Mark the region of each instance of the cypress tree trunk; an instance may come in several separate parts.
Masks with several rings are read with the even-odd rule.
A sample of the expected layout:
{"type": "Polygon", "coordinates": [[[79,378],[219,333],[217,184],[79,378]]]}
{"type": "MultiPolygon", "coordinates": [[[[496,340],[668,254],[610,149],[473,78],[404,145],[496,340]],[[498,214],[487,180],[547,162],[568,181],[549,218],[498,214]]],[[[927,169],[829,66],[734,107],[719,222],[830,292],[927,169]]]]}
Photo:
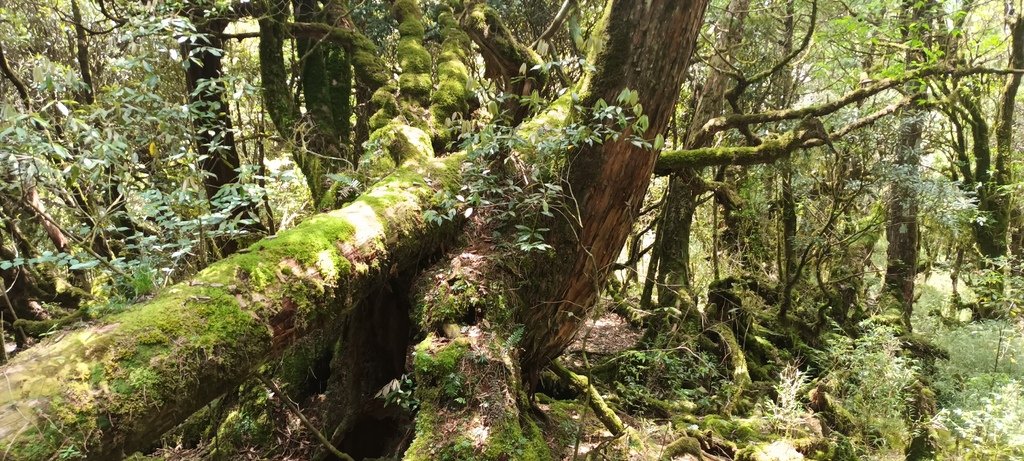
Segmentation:
{"type": "MultiPolygon", "coordinates": [[[[569,193],[576,200],[566,209],[578,219],[578,225],[562,221],[553,223],[551,242],[558,260],[539,262],[533,280],[538,282],[520,294],[526,302],[518,317],[525,326],[521,360],[523,374],[532,385],[541,370],[570,343],[593,305],[640,209],[659,152],[633,145],[625,138],[582,150],[571,161],[567,178],[569,193]]],[[[590,93],[583,100],[585,107],[593,107],[598,100],[615,102],[624,88],[635,90],[649,120],[649,130],[642,136],[651,141],[666,128],[679,94],[679,89],[690,59],[707,4],[705,0],[612,1],[607,11],[606,42],[594,61],[597,67],[592,79],[590,93]],[[666,50],[665,42],[677,45],[666,50]]]]}

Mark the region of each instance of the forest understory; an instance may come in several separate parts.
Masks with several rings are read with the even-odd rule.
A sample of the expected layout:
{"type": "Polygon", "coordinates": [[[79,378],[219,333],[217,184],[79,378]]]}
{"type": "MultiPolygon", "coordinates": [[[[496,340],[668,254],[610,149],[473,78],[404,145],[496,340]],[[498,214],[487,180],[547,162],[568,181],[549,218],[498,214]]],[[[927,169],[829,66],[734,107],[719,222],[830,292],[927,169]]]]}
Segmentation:
{"type": "MultiPolygon", "coordinates": [[[[919,277],[921,293],[915,305],[915,335],[903,335],[890,325],[866,320],[859,338],[836,332],[811,346],[792,325],[780,325],[762,299],[746,288],[735,288],[737,306],[749,318],[732,340],[740,349],[730,349],[701,312],[684,313],[673,335],[680,346],[650,349],[649,329],[635,308],[639,296],[606,297],[553,370],[545,373],[532,407],[552,460],[801,460],[908,459],[917,433],[906,405],[930,405],[930,418],[925,429],[934,440],[933,452],[923,459],[1020,459],[1024,416],[1024,335],[1019,322],[1003,320],[973,321],[966,305],[976,299],[970,291],[953,296],[948,270],[919,277]],[[924,397],[907,392],[927,382],[924,397]],[[737,361],[745,362],[745,371],[738,370],[737,361]]],[[[221,459],[333,459],[297,415],[304,411],[315,427],[326,406],[323,393],[329,367],[323,366],[299,396],[283,396],[256,379],[239,390],[264,396],[256,406],[234,405],[217,411],[228,415],[217,432],[199,436],[187,424],[165,437],[151,458],[188,460],[221,459]],[[302,410],[292,410],[281,399],[294,399],[302,410]]],[[[375,396],[395,408],[385,417],[365,419],[342,446],[356,459],[400,459],[414,432],[415,401],[413,351],[401,376],[375,396]]],[[[488,445],[486,425],[475,435],[442,425],[431,430],[453,440],[454,453],[436,452],[430,459],[474,459],[473,450],[488,445]]],[[[466,375],[447,398],[454,406],[464,406],[492,391],[484,377],[466,375]]],[[[212,411],[224,403],[216,402],[192,423],[207,426],[212,411]]],[[[481,334],[469,326],[441,344],[481,334]]],[[[543,459],[510,450],[506,459],[543,459]]]]}

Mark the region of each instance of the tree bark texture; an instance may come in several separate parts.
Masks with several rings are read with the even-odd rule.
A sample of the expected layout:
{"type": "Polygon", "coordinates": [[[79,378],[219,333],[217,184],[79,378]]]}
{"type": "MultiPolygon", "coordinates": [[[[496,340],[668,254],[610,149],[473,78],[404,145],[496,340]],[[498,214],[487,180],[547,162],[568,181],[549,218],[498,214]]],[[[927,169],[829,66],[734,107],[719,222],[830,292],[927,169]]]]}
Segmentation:
{"type": "MultiPolygon", "coordinates": [[[[552,232],[553,245],[559,254],[557,263],[544,265],[534,280],[547,280],[542,289],[523,293],[523,300],[529,300],[520,313],[521,322],[526,326],[521,359],[524,375],[532,383],[540,370],[561,353],[572,340],[593,305],[614,261],[618,256],[641,206],[659,152],[635,146],[624,139],[582,150],[571,161],[567,178],[569,195],[575,199],[569,203],[569,214],[578,218],[577,222],[560,221],[552,232]]],[[[597,66],[584,105],[592,108],[598,100],[615,101],[624,88],[636,90],[650,123],[645,138],[652,140],[666,128],[679,94],[679,89],[690,59],[707,4],[706,0],[656,0],[650,1],[611,1],[607,11],[606,42],[594,61],[597,66]]]]}

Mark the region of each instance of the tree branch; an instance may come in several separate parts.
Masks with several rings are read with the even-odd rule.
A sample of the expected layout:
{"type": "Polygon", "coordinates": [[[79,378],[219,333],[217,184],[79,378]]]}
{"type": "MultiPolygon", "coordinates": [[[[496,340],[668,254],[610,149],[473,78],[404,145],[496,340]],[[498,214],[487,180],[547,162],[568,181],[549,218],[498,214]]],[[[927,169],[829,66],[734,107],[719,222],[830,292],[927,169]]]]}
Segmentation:
{"type": "Polygon", "coordinates": [[[532,48],[536,49],[541,41],[548,41],[557,32],[568,17],[570,12],[577,7],[577,0],[565,0],[550,24],[530,46],[532,48]]]}
{"type": "Polygon", "coordinates": [[[0,71],[15,87],[26,109],[30,111],[32,106],[28,91],[28,87],[14,72],[6,58],[2,46],[0,46],[0,71]]]}
{"type": "Polygon", "coordinates": [[[953,68],[946,66],[935,66],[923,68],[909,72],[900,77],[884,79],[850,92],[833,101],[801,108],[776,110],[752,114],[733,114],[712,119],[702,128],[698,136],[703,137],[727,130],[756,124],[803,119],[809,117],[819,117],[830,114],[853,103],[859,102],[884,91],[914,80],[942,75],[957,77],[980,74],[990,74],[1003,75],[1024,73],[1024,69],[997,69],[985,67],[953,68]]]}

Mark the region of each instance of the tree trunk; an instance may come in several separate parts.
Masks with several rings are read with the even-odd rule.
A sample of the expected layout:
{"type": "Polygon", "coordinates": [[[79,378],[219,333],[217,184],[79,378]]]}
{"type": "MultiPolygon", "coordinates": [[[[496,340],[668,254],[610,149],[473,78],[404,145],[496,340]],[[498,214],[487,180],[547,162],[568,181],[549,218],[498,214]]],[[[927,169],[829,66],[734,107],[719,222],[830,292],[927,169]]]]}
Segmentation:
{"type": "MultiPolygon", "coordinates": [[[[554,223],[550,240],[559,256],[557,261],[539,262],[535,280],[544,281],[520,294],[526,302],[518,317],[525,326],[521,360],[523,374],[532,385],[541,370],[570,343],[593,305],[614,261],[618,256],[642,204],[658,154],[655,150],[634,146],[627,138],[580,150],[572,161],[567,178],[569,195],[576,200],[567,208],[570,216],[577,216],[578,224],[561,221],[554,223]]],[[[590,93],[583,99],[584,107],[592,107],[600,100],[614,103],[625,88],[635,90],[649,120],[649,129],[641,136],[651,141],[665,130],[676,102],[707,4],[706,0],[661,1],[613,0],[607,10],[606,42],[594,61],[597,67],[591,81],[590,93]],[[674,43],[667,49],[664,43],[674,43]]]]}
{"type": "MultiPolygon", "coordinates": [[[[697,195],[705,190],[697,168],[690,168],[678,174],[672,175],[662,214],[665,232],[662,236],[658,277],[659,284],[658,298],[660,306],[680,308],[680,291],[689,294],[691,289],[690,256],[689,249],[693,216],[696,211],[697,195]]],[[[710,59],[708,76],[703,86],[692,118],[690,122],[685,143],[686,150],[711,146],[712,138],[696,136],[705,123],[723,113],[727,80],[724,69],[728,69],[731,52],[742,40],[744,23],[749,10],[749,0],[730,0],[727,12],[722,18],[715,46],[717,50],[710,59]]]]}
{"type": "MultiPolygon", "coordinates": [[[[902,325],[908,333],[911,329],[911,317],[914,299],[914,289],[917,272],[919,227],[918,222],[918,203],[917,190],[920,179],[921,142],[923,136],[925,112],[917,107],[924,96],[925,88],[921,82],[907,84],[908,91],[916,101],[902,111],[902,120],[895,148],[894,170],[896,177],[890,187],[887,206],[886,236],[888,241],[887,260],[885,279],[886,292],[894,296],[901,314],[902,325]]],[[[914,24],[923,19],[927,6],[905,2],[910,15],[904,25],[907,37],[911,36],[910,30],[921,29],[914,24]]],[[[913,51],[908,51],[906,60],[909,65],[919,61],[924,57],[913,51]]],[[[921,32],[914,32],[915,37],[921,32]]]]}
{"type": "Polygon", "coordinates": [[[690,269],[690,240],[694,214],[697,209],[697,196],[703,189],[703,183],[694,168],[670,177],[668,191],[662,211],[662,237],[658,270],[656,276],[658,291],[658,306],[681,309],[682,304],[693,297],[692,286],[692,275],[690,269]]]}
{"type": "MultiPolygon", "coordinates": [[[[200,166],[204,173],[204,188],[211,207],[215,208],[218,194],[230,186],[239,184],[241,163],[235,142],[229,107],[226,102],[224,85],[220,80],[223,74],[222,54],[223,40],[217,36],[227,25],[227,20],[192,17],[198,32],[205,34],[195,43],[187,41],[182,44],[183,54],[189,60],[185,71],[186,88],[189,93],[196,146],[200,161],[200,166]]],[[[242,205],[236,205],[227,210],[228,219],[252,220],[252,224],[243,224],[239,227],[244,230],[257,230],[261,228],[256,203],[249,202],[242,205]]],[[[236,237],[218,238],[218,245],[222,254],[229,256],[240,248],[236,237]]]]}

